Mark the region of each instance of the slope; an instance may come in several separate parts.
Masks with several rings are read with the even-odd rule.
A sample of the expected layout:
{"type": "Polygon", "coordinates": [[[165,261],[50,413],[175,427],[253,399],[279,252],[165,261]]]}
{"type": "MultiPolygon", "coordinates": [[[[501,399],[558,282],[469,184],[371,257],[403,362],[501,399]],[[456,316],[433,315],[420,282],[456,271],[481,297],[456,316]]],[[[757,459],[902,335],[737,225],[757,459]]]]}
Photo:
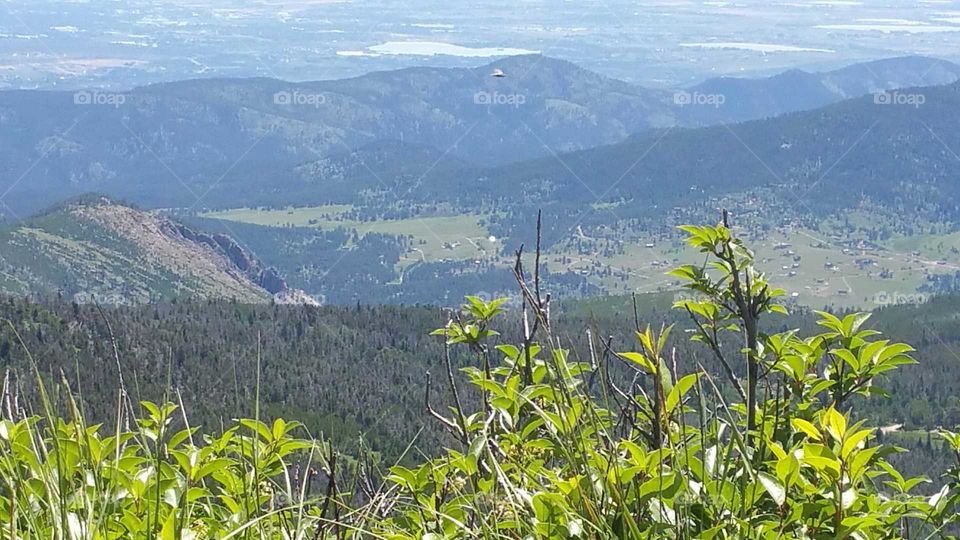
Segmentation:
{"type": "Polygon", "coordinates": [[[97,195],[74,200],[25,221],[0,227],[0,290],[20,294],[60,294],[76,301],[109,304],[141,303],[179,298],[207,299],[212,298],[233,299],[245,302],[267,302],[275,293],[286,299],[295,297],[275,270],[262,266],[252,255],[226,235],[199,232],[158,214],[144,212],[97,195]]]}

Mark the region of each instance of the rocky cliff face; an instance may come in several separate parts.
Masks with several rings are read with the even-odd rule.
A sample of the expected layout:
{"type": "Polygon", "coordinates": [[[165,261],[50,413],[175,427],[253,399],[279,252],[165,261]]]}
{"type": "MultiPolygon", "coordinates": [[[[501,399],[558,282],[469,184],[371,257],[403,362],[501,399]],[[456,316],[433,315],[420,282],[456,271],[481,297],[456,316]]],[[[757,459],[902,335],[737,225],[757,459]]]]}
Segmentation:
{"type": "Polygon", "coordinates": [[[271,294],[276,295],[282,293],[288,289],[286,282],[275,268],[263,266],[254,255],[246,250],[230,236],[218,233],[210,234],[194,230],[181,223],[165,218],[160,218],[165,220],[163,228],[170,234],[178,235],[191,242],[204,245],[215,251],[224,257],[248,278],[271,294]]]}
{"type": "Polygon", "coordinates": [[[105,197],[85,197],[16,225],[0,228],[0,291],[23,294],[60,292],[81,302],[118,303],[143,303],[175,298],[208,299],[221,298],[258,303],[273,301],[288,303],[314,303],[304,292],[289,289],[278,270],[264,265],[250,252],[228,235],[208,233],[188,227],[164,215],[143,211],[117,203],[105,197]]]}

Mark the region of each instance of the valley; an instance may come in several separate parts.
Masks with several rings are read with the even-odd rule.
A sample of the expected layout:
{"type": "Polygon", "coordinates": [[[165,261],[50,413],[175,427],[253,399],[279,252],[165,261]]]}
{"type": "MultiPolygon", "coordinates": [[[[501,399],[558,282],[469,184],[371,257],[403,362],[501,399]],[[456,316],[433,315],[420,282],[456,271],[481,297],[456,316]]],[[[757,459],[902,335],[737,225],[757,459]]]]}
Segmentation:
{"type": "MultiPolygon", "coordinates": [[[[514,57],[469,70],[423,69],[371,74],[353,80],[289,84],[272,80],[209,80],[165,84],[138,89],[113,108],[63,104],[66,94],[1,93],[12,142],[5,162],[11,178],[37,149],[56,150],[8,187],[2,210],[10,224],[54,201],[51,188],[64,195],[94,189],[157,211],[204,231],[226,235],[277,270],[296,287],[325,302],[457,303],[463,294],[498,295],[510,290],[514,249],[531,242],[537,210],[543,212],[548,281],[560,293],[576,296],[667,290],[677,285],[662,274],[672,263],[685,262],[676,225],[716,220],[722,207],[731,211],[737,228],[750,236],[771,273],[789,285],[796,302],[811,306],[868,307],[880,296],[907,297],[951,288],[958,258],[936,238],[950,239],[960,213],[953,204],[960,163],[949,150],[960,145],[947,113],[958,106],[955,65],[938,60],[913,57],[875,61],[823,73],[792,72],[764,79],[715,79],[690,88],[691,94],[723,95],[723,103],[708,108],[673,101],[674,95],[598,76],[568,63],[544,57],[514,57]],[[528,98],[521,106],[500,107],[469,102],[479,87],[491,90],[500,85],[528,98]],[[77,113],[73,127],[32,121],[25,103],[54,102],[67,118],[77,113]],[[324,98],[306,109],[271,102],[271,91],[324,98]],[[493,69],[530,73],[521,81],[489,79],[493,69]],[[422,120],[427,102],[454,124],[422,120]],[[83,135],[108,130],[117,123],[127,132],[105,139],[83,135]],[[590,113],[571,118],[556,107],[562,101],[590,113]],[[417,130],[402,129],[411,114],[417,117],[417,130]],[[433,78],[442,89],[425,90],[419,85],[433,78]],[[898,96],[914,97],[912,104],[886,103],[898,96]],[[793,99],[796,84],[808,89],[801,101],[793,99]],[[362,103],[365,114],[340,115],[362,103]],[[403,105],[391,104],[386,95],[403,95],[403,105]],[[448,284],[441,292],[431,285],[439,279],[448,284]],[[900,89],[918,83],[943,85],[900,89]],[[909,147],[909,162],[898,156],[909,147]]],[[[29,291],[29,285],[8,275],[11,290],[29,291]]]]}
{"type": "MultiPolygon", "coordinates": [[[[95,190],[201,231],[229,238],[307,295],[327,303],[379,302],[456,304],[464,294],[503,295],[511,290],[515,249],[534,240],[537,212],[542,212],[546,281],[557,293],[576,297],[670,290],[678,285],[663,274],[673,264],[697,261],[683,251],[677,225],[717,220],[722,208],[734,215],[734,227],[752,240],[769,273],[790,288],[793,301],[807,306],[870,307],[889,298],[912,298],[953,289],[959,262],[954,244],[960,162],[949,149],[960,146],[949,112],[960,107],[959,68],[940,60],[910,57],[877,61],[823,73],[794,72],[763,79],[719,79],[702,83],[692,92],[725,92],[722,106],[701,107],[672,102],[670,94],[598,76],[569,63],[544,57],[520,56],[472,69],[419,69],[291,86],[276,80],[217,80],[171,83],[138,89],[114,107],[70,103],[58,93],[0,92],[9,143],[0,158],[11,178],[33,152],[42,152],[36,165],[7,187],[2,208],[10,230],[31,213],[65,195],[95,190]],[[531,98],[518,106],[503,107],[470,103],[478,85],[491,91],[499,85],[531,98]],[[324,96],[309,108],[274,102],[270,96],[289,91],[301,96],[324,96]],[[493,69],[530,72],[522,81],[489,77],[493,69]],[[561,101],[587,114],[571,117],[556,107],[561,101]],[[806,86],[805,101],[792,100],[794,84],[806,86]],[[40,104],[53,104],[65,117],[46,116],[40,104]],[[931,81],[945,84],[903,89],[899,85],[931,81]],[[90,136],[118,126],[127,128],[104,137],[90,136]],[[416,130],[401,128],[416,116],[416,130]],[[399,105],[386,96],[402,96],[399,105]]],[[[12,242],[3,279],[7,290],[23,294],[79,287],[54,285],[70,272],[39,278],[16,272],[16,260],[69,259],[74,252],[105,253],[109,246],[69,244],[85,237],[81,220],[61,227],[78,231],[55,240],[28,229],[4,237],[12,242]],[[32,233],[28,255],[15,241],[32,233]]],[[[144,284],[130,288],[140,300],[193,289],[144,284]]],[[[93,269],[99,262],[77,259],[78,268],[93,269]]]]}
{"type": "MultiPolygon", "coordinates": [[[[790,87],[775,77],[750,81],[729,79],[703,83],[696,92],[726,89],[724,105],[740,119],[779,113],[775,117],[704,127],[724,120],[703,109],[672,106],[667,95],[598,76],[565,62],[520,56],[469,71],[441,70],[372,74],[355,80],[302,84],[296,92],[323,91],[325,108],[340,100],[371,100],[370,84],[384,84],[405,95],[424,78],[440,78],[450,91],[415,92],[459,115],[460,128],[477,121],[479,145],[434,147],[455,128],[420,128],[417,143],[394,141],[392,127],[372,136],[363,116],[331,122],[331,110],[294,111],[260,99],[283,85],[278,81],[190,81],[141,89],[136,99],[106,111],[77,105],[60,110],[81,112],[73,129],[105,129],[114,121],[138,128],[99,149],[70,133],[50,147],[58,152],[8,188],[4,201],[10,223],[45,199],[31,196],[62,184],[63,170],[75,176],[65,192],[93,189],[130,200],[201,230],[231,238],[307,295],[329,303],[371,302],[456,304],[464,294],[481,291],[490,298],[510,291],[515,250],[535,233],[535,214],[542,210],[546,278],[559,294],[580,296],[673,290],[678,284],[663,273],[674,264],[698,262],[683,250],[676,225],[716,220],[721,208],[731,211],[736,229],[750,236],[769,272],[792,291],[792,300],[803,305],[868,308],[890,299],[914,299],[953,288],[960,260],[956,252],[956,184],[950,180],[960,167],[948,149],[960,146],[947,111],[959,106],[958,83],[897,90],[898,81],[953,80],[953,64],[919,58],[894,59],[802,76],[808,85],[846,89],[840,94],[807,92],[808,102],[786,102],[790,87]],[[466,107],[450,94],[469,94],[494,66],[533,70],[527,83],[526,91],[540,96],[519,108],[466,107]],[[608,119],[592,123],[608,135],[576,129],[577,121],[557,123],[551,93],[581,103],[608,119]],[[895,91],[924,101],[921,106],[889,104],[878,99],[895,91]],[[510,132],[530,145],[523,151],[509,137],[491,141],[483,129],[510,132]],[[174,129],[161,157],[145,140],[162,140],[174,129]],[[139,171],[134,182],[116,168],[120,162],[139,171]],[[355,132],[350,153],[339,150],[351,129],[355,132]],[[876,73],[884,73],[883,93],[876,94],[876,73]],[[847,93],[870,94],[833,103],[847,93]],[[781,102],[760,101],[758,96],[781,96],[781,102]],[[510,160],[504,152],[519,152],[525,159],[510,160]],[[243,106],[247,112],[234,118],[233,106],[243,106]],[[214,98],[229,90],[232,96],[218,103],[214,98]],[[743,107],[743,99],[768,108],[743,107]],[[563,153],[559,148],[596,145],[563,153]],[[502,156],[480,164],[479,156],[502,156]],[[228,174],[211,175],[222,165],[228,174]]],[[[99,247],[74,243],[84,234],[53,238],[27,228],[6,239],[32,238],[32,257],[75,259],[81,274],[99,271],[96,261],[110,259],[99,247]]],[[[22,245],[5,256],[4,290],[21,294],[77,288],[63,273],[40,278],[14,272],[22,245]]],[[[150,285],[171,281],[164,278],[127,287],[141,300],[193,289],[150,285]]],[[[20,126],[27,118],[15,102],[55,97],[1,92],[12,112],[6,120],[20,126]]],[[[18,135],[5,163],[15,171],[24,140],[18,135]]],[[[50,132],[40,125],[22,128],[38,135],[50,132]]],[[[122,274],[115,269],[101,272],[104,278],[122,274]]],[[[118,283],[92,289],[118,290],[118,283]]]]}
{"type": "MultiPolygon", "coordinates": [[[[791,292],[792,300],[804,306],[870,309],[890,303],[919,302],[931,295],[932,281],[954,277],[960,270],[960,233],[917,236],[897,236],[881,242],[872,242],[861,230],[839,235],[831,224],[814,230],[796,224],[759,231],[749,230],[758,259],[778,283],[791,292]]],[[[468,215],[380,220],[365,222],[348,219],[350,207],[342,205],[270,210],[241,209],[206,213],[203,217],[279,229],[302,227],[331,230],[342,229],[359,238],[371,232],[395,237],[403,248],[393,268],[398,278],[388,285],[401,285],[405,270],[414,264],[463,262],[488,265],[507,276],[515,263],[511,249],[484,227],[485,218],[468,215]]],[[[598,227],[587,236],[581,227],[568,237],[556,242],[544,255],[545,267],[553,272],[580,276],[606,294],[650,293],[674,290],[679,284],[665,273],[679,264],[699,264],[699,257],[688,250],[678,234],[644,235],[613,227],[598,227]]]]}

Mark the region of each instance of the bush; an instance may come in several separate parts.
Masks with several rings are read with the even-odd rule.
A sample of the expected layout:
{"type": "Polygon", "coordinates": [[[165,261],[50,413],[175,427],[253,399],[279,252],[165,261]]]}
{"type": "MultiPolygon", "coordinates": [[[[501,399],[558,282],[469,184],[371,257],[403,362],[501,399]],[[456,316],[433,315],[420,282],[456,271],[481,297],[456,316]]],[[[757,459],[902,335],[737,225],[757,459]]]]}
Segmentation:
{"type": "MultiPolygon", "coordinates": [[[[886,459],[901,450],[879,443],[877,431],[854,418],[857,401],[885,396],[883,378],[900,366],[914,363],[911,346],[886,340],[865,326],[867,314],[818,314],[819,334],[763,333],[761,320],[786,311],[776,300],[782,296],[753,266],[753,254],[721,224],[715,227],[686,227],[691,244],[707,256],[704,266],[684,266],[671,273],[685,282],[691,296],[675,305],[696,323],[691,338],[702,343],[714,362],[680,374],[669,327],[636,326],[637,347],[632,351],[611,351],[610,341],[591,339],[580,357],[551,332],[549,297],[542,297],[536,271],[529,284],[518,253],[515,274],[523,298],[519,344],[499,343],[495,326],[507,302],[469,297],[462,311],[435,333],[447,342],[444,377],[454,404],[444,414],[431,407],[431,376],[426,379],[426,410],[451,433],[453,447],[415,467],[395,466],[381,479],[363,459],[347,460],[319,441],[294,437],[299,424],[240,419],[222,434],[201,436],[180,416],[184,429],[173,429],[177,407],[146,403],[134,429],[122,426],[135,418],[121,390],[117,425],[105,436],[100,425],[88,426],[75,404],[69,421],[53,414],[41,382],[46,415],[28,417],[7,404],[0,426],[0,519],[0,538],[431,538],[945,538],[956,522],[960,465],[950,470],[944,484],[920,495],[925,478],[904,478],[886,459]],[[480,403],[478,411],[465,410],[450,358],[450,347],[465,347],[477,357],[477,365],[463,370],[480,403]],[[725,350],[722,334],[740,333],[745,347],[738,351],[725,350]]],[[[943,430],[944,444],[960,458],[960,435],[943,430]]]]}
{"type": "MultiPolygon", "coordinates": [[[[550,332],[548,299],[540,298],[539,284],[527,285],[518,256],[517,275],[524,298],[524,342],[519,345],[487,345],[498,334],[490,328],[503,303],[470,298],[462,314],[439,331],[450,345],[463,344],[478,354],[482,368],[466,369],[470,382],[483,394],[483,410],[468,413],[456,405],[447,418],[432,410],[463,446],[416,468],[394,467],[390,479],[399,488],[401,501],[376,531],[391,538],[505,537],[510,538],[913,538],[942,535],[955,519],[956,477],[928,498],[914,493],[925,478],[904,479],[884,458],[899,450],[876,443],[876,430],[853,418],[853,400],[883,395],[880,376],[913,361],[909,345],[889,342],[863,326],[869,315],[851,314],[842,319],[819,312],[823,333],[805,338],[792,331],[768,336],[760,330],[760,318],[786,310],[775,301],[782,295],[753,267],[753,255],[723,224],[716,227],[685,227],[690,243],[708,256],[704,267],[684,266],[671,273],[685,282],[693,298],[676,303],[697,323],[693,339],[704,343],[720,367],[715,375],[702,367],[689,375],[677,373],[676,359],[667,352],[671,328],[654,331],[637,323],[637,351],[615,352],[595,340],[581,361],[550,332]],[[742,351],[723,351],[720,336],[724,331],[741,333],[745,345],[742,351]],[[617,378],[617,366],[627,367],[630,376],[617,378]],[[744,368],[733,366],[732,357],[741,358],[744,368]],[[502,359],[492,368],[491,357],[502,359]]],[[[944,433],[955,449],[960,447],[960,437],[944,433]]]]}

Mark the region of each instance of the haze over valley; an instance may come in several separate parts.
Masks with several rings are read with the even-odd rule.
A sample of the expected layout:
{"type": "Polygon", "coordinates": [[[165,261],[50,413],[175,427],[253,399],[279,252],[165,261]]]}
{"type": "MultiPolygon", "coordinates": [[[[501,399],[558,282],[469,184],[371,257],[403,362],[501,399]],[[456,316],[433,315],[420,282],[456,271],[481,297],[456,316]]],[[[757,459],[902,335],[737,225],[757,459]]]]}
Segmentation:
{"type": "Polygon", "coordinates": [[[769,2],[754,0],[732,2],[696,1],[630,2],[622,0],[591,0],[579,2],[534,1],[511,4],[489,1],[457,4],[424,0],[403,3],[338,1],[248,2],[240,0],[135,2],[44,0],[26,3],[6,2],[0,9],[1,84],[15,88],[107,87],[118,89],[189,78],[260,76],[301,81],[352,77],[369,72],[419,66],[472,67],[480,60],[506,54],[540,53],[569,60],[589,70],[650,87],[682,87],[715,76],[770,75],[790,68],[827,69],[872,59],[915,54],[954,59],[960,40],[960,11],[952,2],[856,1],[808,0],[769,2]]]}

